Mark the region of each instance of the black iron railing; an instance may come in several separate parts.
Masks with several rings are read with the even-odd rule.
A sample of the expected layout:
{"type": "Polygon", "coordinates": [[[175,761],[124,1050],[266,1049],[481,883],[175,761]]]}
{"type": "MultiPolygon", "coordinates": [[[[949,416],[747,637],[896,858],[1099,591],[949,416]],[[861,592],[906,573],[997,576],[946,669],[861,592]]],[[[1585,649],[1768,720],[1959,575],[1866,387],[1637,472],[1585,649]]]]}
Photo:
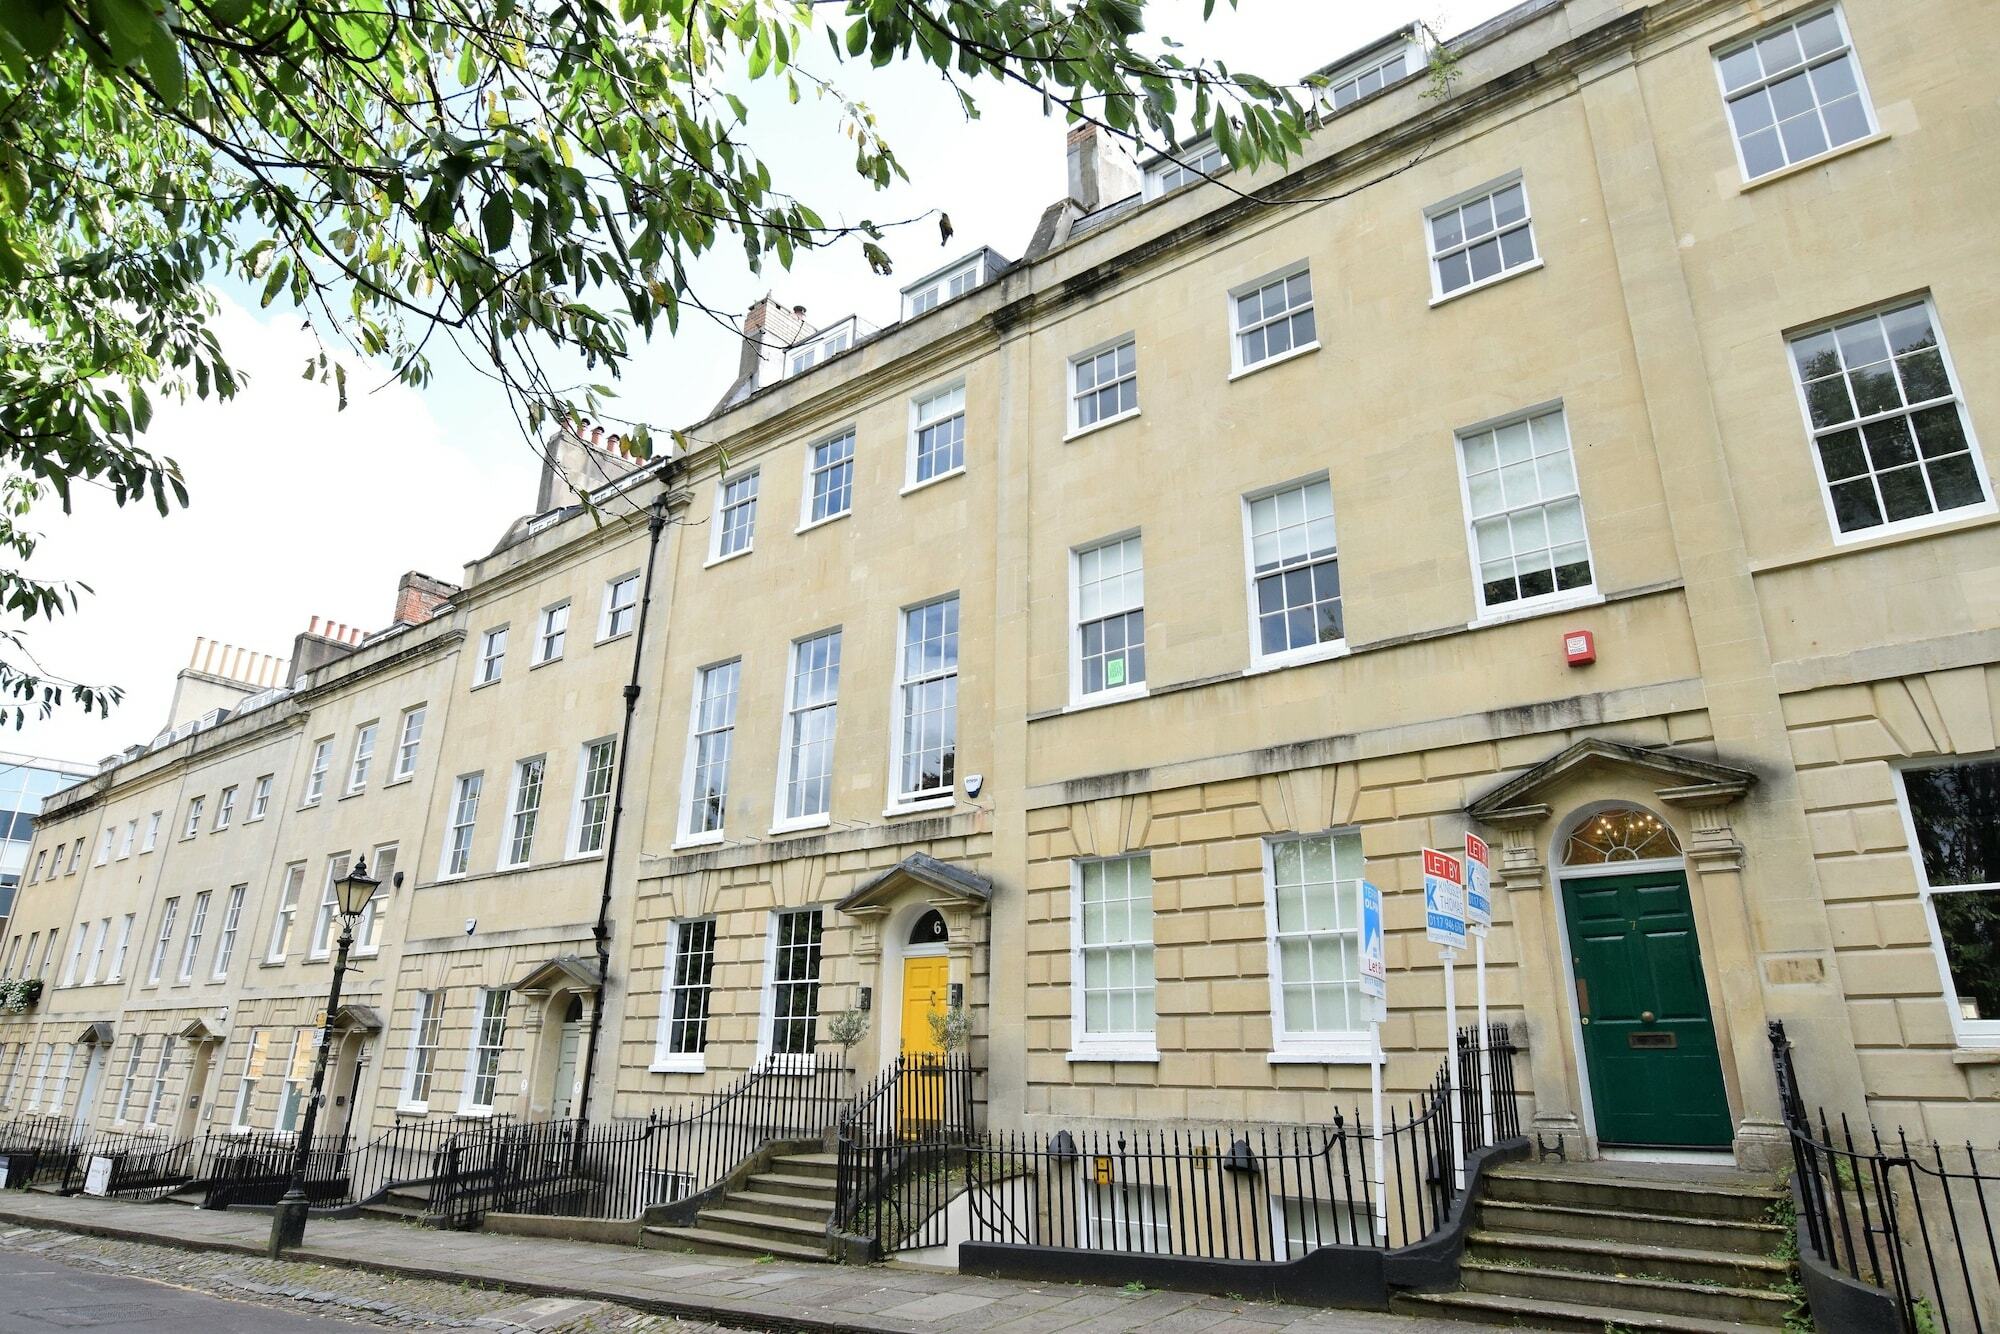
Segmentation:
{"type": "Polygon", "coordinates": [[[61,1155],[59,1168],[53,1159],[49,1168],[37,1173],[37,1181],[58,1185],[65,1194],[81,1193],[95,1185],[105,1194],[128,1198],[151,1198],[186,1181],[194,1141],[175,1141],[160,1132],[94,1131],[79,1137],[70,1150],[61,1155]],[[100,1181],[92,1182],[93,1167],[100,1159],[108,1164],[108,1172],[100,1181]]]}
{"type": "Polygon", "coordinates": [[[2000,1244],[1993,1221],[2000,1212],[2000,1147],[1912,1142],[1901,1128],[1886,1138],[1871,1122],[1858,1135],[1845,1113],[1831,1121],[1823,1109],[1811,1116],[1799,1088],[1792,1047],[1781,1020],[1768,1025],[1776,1078],[1793,1157],[1800,1249],[1849,1277],[1892,1293],[1908,1334],[1949,1334],[1955,1327],[1979,1332],[2000,1326],[2000,1244]]]}
{"type": "Polygon", "coordinates": [[[948,1233],[946,1206],[968,1187],[967,1153],[977,1130],[976,1071],[963,1054],[902,1056],[871,1081],[837,1127],[838,1176],[833,1226],[840,1232],[872,1239],[880,1254],[945,1244],[948,1233]]]}
{"type": "Polygon", "coordinates": [[[1492,1025],[1483,1050],[1471,1028],[1458,1032],[1460,1095],[1455,1105],[1443,1068],[1421,1095],[1386,1113],[1378,1134],[1357,1108],[1322,1126],[1179,1131],[1025,1133],[992,1137],[968,1157],[971,1240],[1027,1246],[1145,1253],[1194,1258],[1284,1262],[1329,1245],[1392,1249],[1421,1241],[1442,1227],[1462,1187],[1460,1156],[1520,1138],[1520,1109],[1512,1072],[1516,1051],[1506,1025],[1492,1025]]]}
{"type": "MultiPolygon", "coordinates": [[[[192,1142],[189,1183],[202,1187],[204,1208],[220,1209],[238,1205],[270,1205],[284,1194],[297,1144],[296,1135],[280,1132],[230,1132],[209,1132],[192,1142]]],[[[336,1206],[349,1202],[353,1151],[349,1140],[343,1135],[317,1137],[307,1155],[303,1185],[308,1198],[315,1206],[336,1206]]]]}
{"type": "Polygon", "coordinates": [[[495,1128],[455,1144],[432,1192],[430,1219],[446,1226],[473,1226],[488,1212],[603,1218],[638,1218],[650,1208],[684,1201],[719,1187],[744,1163],[773,1142],[824,1139],[849,1103],[852,1076],[843,1053],[775,1057],[718,1092],[696,1096],[684,1105],[643,1118],[535,1123],[495,1128]]]}

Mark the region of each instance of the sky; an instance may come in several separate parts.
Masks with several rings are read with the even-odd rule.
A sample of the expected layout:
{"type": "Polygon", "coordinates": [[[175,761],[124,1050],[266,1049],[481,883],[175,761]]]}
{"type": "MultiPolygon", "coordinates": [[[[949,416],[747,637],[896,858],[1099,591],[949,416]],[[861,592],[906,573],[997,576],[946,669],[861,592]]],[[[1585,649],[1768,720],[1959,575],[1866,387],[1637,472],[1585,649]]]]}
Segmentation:
{"type": "MultiPolygon", "coordinates": [[[[0,740],[0,748],[87,762],[153,736],[165,725],[175,673],[188,665],[197,635],[282,657],[313,615],[373,631],[391,622],[396,579],[410,569],[458,583],[465,563],[490,551],[511,521],[533,508],[540,458],[491,383],[447,354],[421,392],[351,369],[349,408],[336,412],[331,390],[299,378],[311,343],[293,313],[260,309],[241,287],[219,287],[218,336],[249,384],[231,403],[159,404],[145,445],[181,464],[192,500],[163,519],[148,507],[115,508],[105,493],[81,487],[73,514],[50,501],[32,517],[45,536],[29,570],[91,585],[80,611],[28,629],[30,648],[49,673],[122,687],[126,697],[107,719],[68,705],[0,740]]],[[[1043,208],[1065,192],[1065,124],[1030,93],[989,82],[977,88],[981,118],[968,122],[934,72],[922,67],[831,67],[822,48],[810,48],[814,65],[871,108],[911,179],[879,193],[859,182],[830,106],[789,105],[774,87],[739,88],[749,106],[748,136],[780,187],[808,201],[829,221],[884,220],[947,212],[957,234],[942,248],[935,218],[892,231],[884,244],[897,265],[894,277],[874,276],[852,242],[798,257],[791,269],[749,273],[739,250],[724,242],[693,271],[693,290],[710,307],[739,313],[768,291],[821,325],[853,312],[880,326],[897,318],[899,286],[983,244],[1018,258],[1043,208]]],[[[1507,8],[1512,0],[1242,0],[1202,21],[1202,0],[1150,0],[1147,27],[1180,40],[1195,55],[1277,79],[1293,79],[1419,18],[1448,37],[1507,8]]],[[[621,386],[618,415],[663,426],[691,424],[704,416],[735,374],[736,335],[692,311],[677,333],[639,348],[621,386]]]]}

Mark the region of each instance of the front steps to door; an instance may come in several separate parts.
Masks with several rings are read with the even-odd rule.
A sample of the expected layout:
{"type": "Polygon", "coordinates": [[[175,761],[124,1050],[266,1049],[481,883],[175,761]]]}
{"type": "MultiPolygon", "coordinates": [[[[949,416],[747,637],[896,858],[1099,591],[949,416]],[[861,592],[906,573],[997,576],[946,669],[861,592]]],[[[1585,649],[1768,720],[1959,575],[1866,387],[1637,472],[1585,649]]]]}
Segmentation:
{"type": "Polygon", "coordinates": [[[1790,1260],[1782,1258],[1789,1231],[1770,1217],[1783,1192],[1767,1178],[1733,1169],[1618,1163],[1510,1166],[1487,1173],[1461,1263],[1460,1291],[1398,1294],[1391,1305],[1402,1314],[1568,1330],[1670,1331],[1676,1334],[1723,1334],[1736,1329],[1782,1327],[1793,1306],[1790,1260]]]}
{"type": "Polygon", "coordinates": [[[771,1256],[794,1261],[829,1261],[828,1231],[836,1200],[838,1155],[821,1150],[798,1149],[772,1153],[723,1195],[701,1209],[691,1226],[647,1225],[641,1233],[641,1245],[713,1254],[771,1256]]]}

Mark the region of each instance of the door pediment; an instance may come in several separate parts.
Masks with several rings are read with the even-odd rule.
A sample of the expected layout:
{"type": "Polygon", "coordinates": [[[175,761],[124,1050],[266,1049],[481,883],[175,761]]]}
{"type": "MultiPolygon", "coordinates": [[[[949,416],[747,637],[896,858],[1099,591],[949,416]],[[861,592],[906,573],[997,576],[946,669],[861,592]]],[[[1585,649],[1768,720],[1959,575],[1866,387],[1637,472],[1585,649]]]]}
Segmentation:
{"type": "Polygon", "coordinates": [[[933,903],[940,899],[964,907],[985,907],[991,900],[992,883],[985,877],[919,852],[865,881],[837,903],[838,910],[851,914],[888,908],[906,888],[917,888],[935,895],[933,903]]]}
{"type": "Polygon", "coordinates": [[[1586,773],[1608,769],[1631,774],[1655,789],[1660,800],[1670,805],[1699,808],[1722,806],[1739,799],[1757,782],[1757,776],[1749,770],[1673,752],[1587,737],[1477,798],[1466,806],[1467,815],[1480,823],[1499,827],[1539,823],[1551,816],[1554,796],[1586,773]]]}

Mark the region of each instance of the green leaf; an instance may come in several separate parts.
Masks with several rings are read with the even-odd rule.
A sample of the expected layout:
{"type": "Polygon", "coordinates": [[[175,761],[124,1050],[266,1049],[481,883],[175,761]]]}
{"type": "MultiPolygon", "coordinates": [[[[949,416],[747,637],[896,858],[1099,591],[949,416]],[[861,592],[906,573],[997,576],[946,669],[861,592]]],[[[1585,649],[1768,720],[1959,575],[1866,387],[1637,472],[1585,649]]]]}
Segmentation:
{"type": "Polygon", "coordinates": [[[496,192],[488,198],[481,210],[481,223],[485,236],[488,252],[492,253],[505,249],[512,239],[515,214],[511,198],[505,192],[496,192]]]}

